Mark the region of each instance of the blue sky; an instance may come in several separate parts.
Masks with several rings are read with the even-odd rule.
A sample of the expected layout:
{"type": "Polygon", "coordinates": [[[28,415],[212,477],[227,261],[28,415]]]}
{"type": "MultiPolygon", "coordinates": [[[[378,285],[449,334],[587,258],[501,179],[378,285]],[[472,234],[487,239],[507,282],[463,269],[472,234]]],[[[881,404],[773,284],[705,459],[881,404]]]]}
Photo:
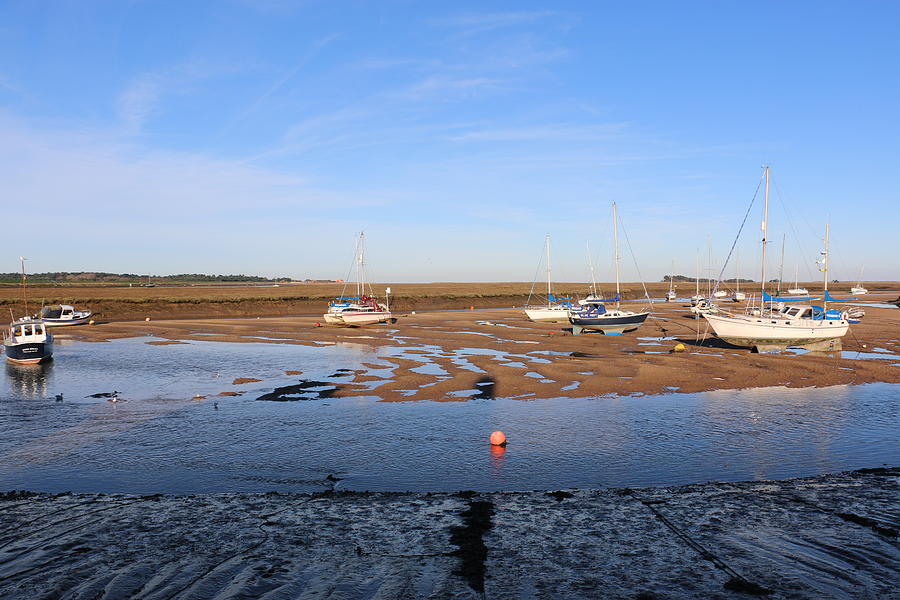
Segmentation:
{"type": "MultiPolygon", "coordinates": [[[[781,234],[788,233],[784,271],[811,280],[826,221],[832,222],[833,277],[854,281],[864,264],[866,279],[900,279],[895,247],[900,183],[900,4],[890,2],[307,2],[0,1],[0,195],[4,222],[28,222],[29,235],[7,235],[5,271],[16,271],[18,255],[26,255],[30,271],[203,272],[334,278],[347,274],[356,232],[366,230],[370,274],[380,281],[531,281],[547,233],[552,235],[555,279],[584,282],[588,277],[586,243],[590,243],[600,278],[611,278],[610,203],[615,200],[643,279],[658,280],[670,269],[693,275],[698,251],[720,263],[730,247],[766,163],[772,166],[771,255],[779,255],[781,234]]],[[[760,207],[756,206],[739,245],[744,276],[758,276],[760,207]]],[[[623,242],[623,279],[639,277],[623,242]]]]}

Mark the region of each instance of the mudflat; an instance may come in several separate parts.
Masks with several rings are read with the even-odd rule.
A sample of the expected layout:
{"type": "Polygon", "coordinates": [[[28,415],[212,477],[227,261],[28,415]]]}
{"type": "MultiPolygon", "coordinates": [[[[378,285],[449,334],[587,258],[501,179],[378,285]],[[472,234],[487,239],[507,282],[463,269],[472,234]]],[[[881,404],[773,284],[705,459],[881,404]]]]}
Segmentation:
{"type": "MultiPolygon", "coordinates": [[[[609,394],[685,392],[772,386],[811,387],[877,382],[900,383],[900,309],[866,306],[866,315],[843,340],[844,352],[759,354],[725,344],[713,337],[705,321],[692,318],[686,305],[679,302],[653,302],[651,318],[637,331],[618,336],[596,334],[572,335],[570,325],[529,322],[518,308],[425,311],[395,311],[396,323],[355,328],[323,326],[321,315],[326,303],[320,301],[317,314],[296,316],[128,320],[101,320],[95,325],[56,330],[59,337],[93,342],[126,337],[152,336],[173,342],[210,341],[317,345],[337,343],[361,344],[369,347],[403,346],[405,358],[389,358],[393,375],[372,390],[370,377],[361,372],[341,383],[334,396],[377,396],[384,400],[459,400],[461,391],[478,389],[499,397],[585,397],[609,394]],[[424,363],[434,363],[444,372],[439,375],[422,373],[424,363]],[[520,361],[522,354],[541,355],[540,364],[530,360],[527,367],[520,361]],[[466,354],[467,366],[459,365],[458,354],[466,354]]],[[[891,294],[866,296],[868,301],[886,301],[891,294]]],[[[243,373],[253,379],[261,374],[243,373]]],[[[632,308],[647,308],[635,302],[632,308]]]]}

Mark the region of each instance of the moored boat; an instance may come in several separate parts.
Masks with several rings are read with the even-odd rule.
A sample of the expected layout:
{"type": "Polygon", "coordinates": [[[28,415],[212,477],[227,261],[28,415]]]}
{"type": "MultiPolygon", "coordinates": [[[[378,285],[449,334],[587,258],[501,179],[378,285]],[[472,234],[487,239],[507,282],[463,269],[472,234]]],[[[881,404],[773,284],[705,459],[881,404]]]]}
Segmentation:
{"type": "Polygon", "coordinates": [[[618,238],[617,209],[613,202],[613,217],[614,243],[615,250],[614,257],[616,281],[616,296],[611,299],[595,298],[578,303],[583,307],[569,311],[569,320],[573,327],[573,335],[580,335],[584,330],[600,332],[607,335],[617,335],[637,329],[649,317],[650,311],[637,312],[620,309],[620,297],[618,238]],[[607,310],[606,304],[612,302],[616,304],[614,310],[607,310]]]}
{"type": "Polygon", "coordinates": [[[90,311],[79,311],[70,305],[57,305],[53,306],[44,306],[36,317],[43,321],[46,326],[69,326],[83,324],[89,322],[93,313],[90,311]]]}
{"type": "Polygon", "coordinates": [[[761,307],[746,314],[738,314],[720,310],[717,314],[703,314],[717,337],[734,345],[753,348],[758,351],[782,350],[788,347],[800,347],[812,350],[840,350],[842,337],[849,331],[849,321],[847,315],[827,308],[828,290],[828,253],[829,229],[826,224],[825,245],[820,264],[824,275],[824,294],[821,307],[810,303],[821,298],[799,298],[773,297],[766,292],[766,255],[768,208],[769,169],[764,166],[765,190],[762,247],[761,307]]]}
{"type": "MultiPolygon", "coordinates": [[[[551,280],[552,276],[550,256],[550,235],[545,236],[546,267],[547,281],[547,305],[527,305],[523,310],[526,317],[533,322],[540,322],[551,323],[568,322],[569,316],[569,311],[572,307],[571,298],[557,298],[552,294],[551,280]]],[[[534,292],[534,282],[532,286],[532,291],[529,295],[529,302],[534,292]]]]}
{"type": "Polygon", "coordinates": [[[7,361],[19,364],[35,364],[51,359],[53,351],[53,337],[42,321],[38,319],[24,318],[10,323],[4,334],[4,348],[7,361]]]}
{"type": "MultiPolygon", "coordinates": [[[[354,260],[356,271],[356,279],[357,295],[349,298],[345,297],[342,291],[341,297],[329,303],[328,311],[323,315],[324,323],[331,325],[360,326],[387,322],[392,320],[392,315],[387,304],[381,304],[371,290],[371,285],[366,282],[364,252],[364,233],[360,233],[357,243],[354,260]]],[[[390,288],[386,288],[386,294],[390,294],[390,288]]]]}

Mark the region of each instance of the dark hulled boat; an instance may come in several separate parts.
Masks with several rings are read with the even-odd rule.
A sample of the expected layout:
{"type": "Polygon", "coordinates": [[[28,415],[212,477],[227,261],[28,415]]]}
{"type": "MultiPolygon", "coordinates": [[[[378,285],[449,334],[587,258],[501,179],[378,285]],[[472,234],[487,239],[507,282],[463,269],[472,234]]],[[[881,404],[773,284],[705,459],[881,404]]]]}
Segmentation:
{"type": "Polygon", "coordinates": [[[53,351],[53,338],[43,321],[36,319],[29,319],[25,318],[10,324],[4,335],[4,345],[7,361],[19,364],[34,364],[42,362],[51,358],[53,351]]]}

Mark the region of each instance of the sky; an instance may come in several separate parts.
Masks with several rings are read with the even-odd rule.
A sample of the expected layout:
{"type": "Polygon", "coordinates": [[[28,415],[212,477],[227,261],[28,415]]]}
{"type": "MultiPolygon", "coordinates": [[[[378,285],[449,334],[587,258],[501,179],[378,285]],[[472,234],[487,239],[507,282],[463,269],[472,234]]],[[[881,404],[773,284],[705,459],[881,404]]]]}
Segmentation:
{"type": "Polygon", "coordinates": [[[734,244],[725,275],[760,278],[761,165],[771,166],[768,273],[778,270],[783,236],[785,278],[819,279],[816,263],[826,223],[831,223],[831,278],[900,281],[896,243],[900,209],[900,2],[476,2],[225,0],[215,2],[126,0],[41,2],[0,0],[0,219],[7,233],[0,271],[17,271],[23,254],[30,272],[229,273],[333,279],[347,277],[357,232],[366,231],[368,272],[377,282],[528,281],[545,277],[540,258],[549,234],[554,281],[588,281],[588,247],[599,279],[612,279],[612,202],[618,205],[622,280],[658,281],[668,272],[696,275],[699,254],[702,273],[717,275],[734,244]]]}

